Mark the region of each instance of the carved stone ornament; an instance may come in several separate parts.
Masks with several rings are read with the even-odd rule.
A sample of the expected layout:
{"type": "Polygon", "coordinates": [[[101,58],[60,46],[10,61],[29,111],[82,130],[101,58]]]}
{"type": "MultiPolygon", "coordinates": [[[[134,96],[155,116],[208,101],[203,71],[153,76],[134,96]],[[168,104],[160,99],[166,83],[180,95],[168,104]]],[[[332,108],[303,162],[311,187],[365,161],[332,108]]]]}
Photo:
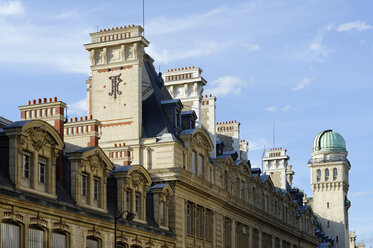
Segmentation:
{"type": "Polygon", "coordinates": [[[145,175],[143,175],[137,171],[133,171],[135,172],[131,173],[131,183],[133,187],[137,187],[138,185],[143,184],[147,181],[146,180],[144,176],[145,175]]]}
{"type": "Polygon", "coordinates": [[[99,154],[98,152],[94,152],[96,153],[88,157],[88,159],[91,171],[93,172],[95,168],[99,168],[102,167],[102,163],[103,163],[102,159],[99,154]]]}
{"type": "Polygon", "coordinates": [[[36,127],[29,129],[26,131],[29,135],[31,139],[33,148],[36,150],[34,151],[39,151],[41,148],[47,144],[53,144],[54,142],[53,138],[52,138],[46,130],[44,126],[39,126],[41,127],[36,127]]]}
{"type": "Polygon", "coordinates": [[[207,148],[209,148],[209,144],[206,138],[207,137],[205,137],[202,135],[198,133],[194,135],[195,141],[199,144],[207,148]]]}

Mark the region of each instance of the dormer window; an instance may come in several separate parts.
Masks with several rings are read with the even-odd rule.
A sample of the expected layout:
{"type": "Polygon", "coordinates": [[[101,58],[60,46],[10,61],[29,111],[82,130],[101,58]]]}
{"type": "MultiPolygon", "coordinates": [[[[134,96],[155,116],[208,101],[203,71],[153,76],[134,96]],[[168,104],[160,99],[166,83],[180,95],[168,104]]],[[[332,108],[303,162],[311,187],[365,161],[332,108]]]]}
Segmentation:
{"type": "Polygon", "coordinates": [[[106,193],[107,189],[106,185],[109,172],[114,167],[111,161],[99,147],[90,147],[84,149],[78,150],[74,152],[68,153],[68,157],[71,162],[71,184],[71,193],[74,200],[76,200],[79,206],[96,210],[96,211],[107,212],[107,208],[106,193]]]}
{"type": "Polygon", "coordinates": [[[29,154],[24,154],[22,155],[23,157],[23,165],[22,169],[23,173],[23,177],[27,179],[30,179],[30,169],[31,155],[29,154]]]}
{"type": "Polygon", "coordinates": [[[4,130],[9,140],[9,150],[13,151],[18,154],[14,154],[12,162],[9,167],[9,172],[10,179],[14,184],[16,189],[27,191],[30,193],[44,196],[49,198],[56,199],[56,174],[57,159],[64,146],[64,143],[56,129],[44,121],[38,120],[31,120],[24,122],[16,122],[4,128],[4,130]]]}
{"type": "Polygon", "coordinates": [[[113,171],[113,175],[117,183],[117,190],[118,198],[117,207],[119,212],[127,211],[132,212],[136,215],[134,221],[146,223],[146,197],[148,189],[152,182],[149,173],[145,170],[143,166],[121,166],[113,171]]]}

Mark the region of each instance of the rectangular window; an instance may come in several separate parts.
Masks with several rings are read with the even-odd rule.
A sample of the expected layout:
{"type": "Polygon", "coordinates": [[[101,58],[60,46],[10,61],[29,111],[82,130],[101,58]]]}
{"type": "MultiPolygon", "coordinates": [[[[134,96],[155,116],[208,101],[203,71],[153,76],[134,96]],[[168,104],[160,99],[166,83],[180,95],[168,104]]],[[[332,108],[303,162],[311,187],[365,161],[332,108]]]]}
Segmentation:
{"type": "Polygon", "coordinates": [[[203,157],[204,156],[200,155],[198,157],[198,176],[202,178],[204,173],[203,174],[204,170],[203,161],[203,157]]]}
{"type": "Polygon", "coordinates": [[[165,215],[165,211],[164,202],[162,201],[160,202],[159,215],[160,221],[160,225],[165,226],[166,226],[165,215]]]}
{"type": "Polygon", "coordinates": [[[38,162],[39,176],[38,175],[39,179],[39,183],[43,183],[43,184],[45,183],[46,167],[46,163],[45,163],[41,161],[38,162]]]}
{"type": "Polygon", "coordinates": [[[1,223],[1,247],[10,248],[19,248],[20,246],[20,226],[14,224],[8,223],[1,223]]]}
{"type": "Polygon", "coordinates": [[[197,207],[195,222],[196,222],[196,234],[197,236],[201,236],[201,208],[199,207],[197,207]]]}
{"type": "Polygon", "coordinates": [[[205,239],[210,240],[212,240],[212,233],[213,221],[212,214],[211,210],[206,210],[205,214],[205,218],[204,220],[205,224],[204,228],[205,232],[204,230],[205,239]]]}
{"type": "Polygon", "coordinates": [[[225,218],[224,221],[224,243],[226,248],[231,247],[231,220],[229,218],[225,218]]]}
{"type": "Polygon", "coordinates": [[[192,155],[191,161],[192,165],[192,173],[195,174],[196,174],[196,154],[193,150],[192,155]]]}
{"type": "Polygon", "coordinates": [[[138,218],[140,219],[141,218],[140,214],[141,216],[141,194],[138,192],[136,192],[135,197],[135,212],[138,218]]]}
{"type": "Polygon", "coordinates": [[[67,236],[65,234],[61,233],[53,232],[52,235],[52,248],[66,248],[67,246],[67,236]]]}
{"type": "Polygon", "coordinates": [[[189,234],[193,234],[193,205],[190,203],[187,204],[186,213],[186,217],[187,233],[189,234]]]}
{"type": "Polygon", "coordinates": [[[30,177],[30,168],[31,156],[29,155],[23,154],[23,177],[29,179],[30,177]]]}
{"type": "Polygon", "coordinates": [[[244,200],[244,188],[245,184],[244,181],[241,181],[240,188],[241,186],[240,193],[240,199],[243,200],[244,200]]]}
{"type": "Polygon", "coordinates": [[[29,248],[43,248],[44,246],[44,233],[42,230],[34,228],[29,228],[29,238],[28,242],[29,244],[29,248]]]}
{"type": "Polygon", "coordinates": [[[131,190],[127,190],[126,193],[126,210],[128,211],[132,211],[131,206],[131,201],[132,203],[131,198],[131,194],[132,194],[131,190]]]}
{"type": "Polygon", "coordinates": [[[83,196],[87,196],[88,176],[86,175],[82,175],[81,180],[82,178],[81,187],[81,195],[83,196]]]}
{"type": "Polygon", "coordinates": [[[100,184],[100,180],[97,178],[95,178],[94,181],[94,200],[99,200],[100,184]]]}

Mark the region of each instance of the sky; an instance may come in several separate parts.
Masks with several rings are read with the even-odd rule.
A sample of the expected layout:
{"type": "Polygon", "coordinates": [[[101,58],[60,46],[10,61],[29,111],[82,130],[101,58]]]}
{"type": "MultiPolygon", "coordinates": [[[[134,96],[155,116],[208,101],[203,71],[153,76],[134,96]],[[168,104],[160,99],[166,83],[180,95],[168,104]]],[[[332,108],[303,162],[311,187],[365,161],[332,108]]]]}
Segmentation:
{"type": "MultiPolygon", "coordinates": [[[[241,138],[249,142],[249,158],[253,167],[261,167],[261,156],[264,148],[279,147],[286,148],[295,174],[293,184],[312,196],[307,162],[311,153],[313,139],[320,130],[332,129],[341,134],[345,139],[351,165],[349,195],[352,205],[349,211],[350,229],[356,231],[358,239],[370,247],[373,242],[373,214],[370,208],[373,204],[372,162],[373,118],[372,112],[373,74],[373,2],[369,0],[350,1],[342,0],[255,0],[248,1],[196,0],[181,1],[169,0],[145,1],[145,36],[151,43],[146,50],[155,60],[155,67],[163,71],[173,68],[195,66],[203,69],[203,76],[208,82],[204,93],[217,95],[217,121],[238,120],[241,124],[241,138]]],[[[142,0],[112,1],[82,0],[78,1],[0,0],[0,83],[2,93],[0,99],[0,115],[14,121],[20,118],[18,106],[27,104],[28,100],[56,96],[68,104],[70,117],[85,115],[86,82],[89,72],[89,56],[83,45],[91,42],[89,34],[100,29],[133,24],[142,26],[142,0]]]]}

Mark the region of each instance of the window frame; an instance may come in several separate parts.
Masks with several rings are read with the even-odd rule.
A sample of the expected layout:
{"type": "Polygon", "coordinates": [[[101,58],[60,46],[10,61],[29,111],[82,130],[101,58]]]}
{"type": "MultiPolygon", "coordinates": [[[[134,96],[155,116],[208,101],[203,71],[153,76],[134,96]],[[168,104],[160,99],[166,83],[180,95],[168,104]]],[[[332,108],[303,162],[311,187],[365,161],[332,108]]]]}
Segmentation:
{"type": "Polygon", "coordinates": [[[31,154],[23,152],[22,155],[22,177],[29,180],[30,178],[31,156],[32,158],[31,154]],[[28,158],[28,163],[26,163],[25,164],[26,158],[28,158]],[[27,164],[27,168],[26,169],[26,164],[27,164]],[[27,172],[27,177],[26,175],[27,172]]]}
{"type": "Polygon", "coordinates": [[[9,237],[8,235],[6,239],[3,239],[3,234],[4,236],[6,232],[4,230],[4,225],[10,225],[14,227],[17,227],[18,233],[18,246],[13,246],[15,245],[14,243],[10,243],[11,246],[15,248],[19,248],[22,247],[23,232],[22,227],[20,224],[13,221],[2,221],[1,224],[1,247],[5,247],[4,241],[9,241],[9,237]]]}
{"type": "Polygon", "coordinates": [[[38,166],[38,182],[41,184],[45,184],[46,182],[47,163],[44,159],[40,159],[39,157],[38,166]],[[43,160],[45,161],[42,161],[43,160]]]}
{"type": "Polygon", "coordinates": [[[82,173],[81,176],[81,196],[84,197],[88,197],[88,175],[84,173],[82,173]]]}

